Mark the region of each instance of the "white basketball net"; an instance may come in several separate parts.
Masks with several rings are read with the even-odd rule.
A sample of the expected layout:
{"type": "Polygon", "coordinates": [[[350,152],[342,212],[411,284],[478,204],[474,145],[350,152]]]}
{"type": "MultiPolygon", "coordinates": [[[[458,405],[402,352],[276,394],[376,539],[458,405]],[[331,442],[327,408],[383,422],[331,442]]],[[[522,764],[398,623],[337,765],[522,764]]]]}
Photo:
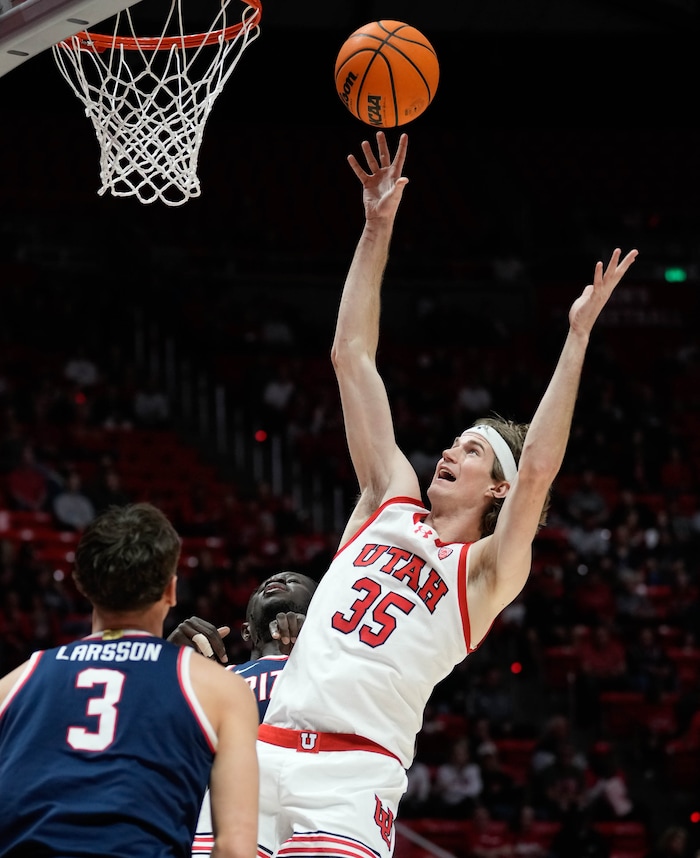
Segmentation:
{"type": "MultiPolygon", "coordinates": [[[[196,47],[188,47],[182,42],[159,50],[125,49],[115,37],[127,26],[133,38],[137,39],[129,8],[116,16],[112,46],[100,52],[95,51],[82,32],[52,47],[59,69],[85,107],[85,112],[92,122],[101,151],[100,163],[101,195],[109,190],[116,197],[137,197],[143,204],[159,200],[170,206],[178,206],[202,194],[197,169],[204,127],[213,105],[245,49],[259,34],[259,9],[244,0],[241,30],[227,41],[220,33],[213,45],[204,44],[206,38],[228,26],[227,9],[232,0],[221,0],[221,10],[196,47]]],[[[178,39],[185,36],[181,0],[171,0],[170,12],[161,36],[151,41],[162,43],[169,28],[177,27],[178,39]]]]}

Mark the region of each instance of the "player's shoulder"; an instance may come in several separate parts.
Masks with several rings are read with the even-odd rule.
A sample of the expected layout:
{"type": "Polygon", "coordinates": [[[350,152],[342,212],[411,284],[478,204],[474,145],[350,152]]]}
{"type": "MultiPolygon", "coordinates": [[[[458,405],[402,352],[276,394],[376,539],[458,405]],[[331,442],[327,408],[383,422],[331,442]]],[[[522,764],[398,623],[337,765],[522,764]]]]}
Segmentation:
{"type": "Polygon", "coordinates": [[[254,713],[254,720],[258,720],[258,708],[254,697],[251,693],[250,685],[242,676],[214,661],[200,657],[196,659],[197,665],[197,676],[192,679],[201,702],[206,701],[217,710],[222,718],[226,718],[230,714],[237,714],[242,717],[253,717],[250,713],[254,713]]]}
{"type": "Polygon", "coordinates": [[[231,669],[230,665],[223,666],[215,660],[208,659],[196,653],[191,658],[191,673],[198,678],[209,683],[222,683],[227,687],[236,688],[242,680],[235,671],[231,669]]]}

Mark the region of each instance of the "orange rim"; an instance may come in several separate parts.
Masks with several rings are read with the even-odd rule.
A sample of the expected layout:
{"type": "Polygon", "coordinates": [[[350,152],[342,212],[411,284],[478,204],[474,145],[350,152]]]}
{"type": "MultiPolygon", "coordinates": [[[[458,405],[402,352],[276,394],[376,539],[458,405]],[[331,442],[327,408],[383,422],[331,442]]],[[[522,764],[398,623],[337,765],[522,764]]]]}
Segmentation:
{"type": "MultiPolygon", "coordinates": [[[[221,37],[225,41],[230,41],[240,33],[244,26],[242,21],[233,25],[207,33],[177,36],[145,37],[130,37],[95,33],[87,31],[81,31],[75,34],[73,38],[78,40],[78,50],[91,50],[99,53],[118,47],[128,50],[139,50],[148,51],[169,50],[173,47],[196,48],[206,45],[219,44],[221,37]]],[[[260,21],[262,9],[261,0],[242,0],[255,10],[253,16],[244,24],[248,27],[257,26],[260,21]]],[[[73,44],[66,39],[64,45],[73,49],[73,44]]]]}

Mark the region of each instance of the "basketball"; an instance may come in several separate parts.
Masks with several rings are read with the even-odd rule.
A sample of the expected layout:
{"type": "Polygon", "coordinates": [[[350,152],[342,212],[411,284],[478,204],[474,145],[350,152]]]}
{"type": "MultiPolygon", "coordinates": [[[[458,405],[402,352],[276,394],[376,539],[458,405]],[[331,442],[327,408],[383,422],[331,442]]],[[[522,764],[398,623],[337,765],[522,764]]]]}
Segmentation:
{"type": "Polygon", "coordinates": [[[428,39],[417,29],[399,21],[381,20],[366,24],[350,35],[340,48],[335,65],[335,82],[338,95],[351,114],[366,124],[378,128],[389,128],[404,125],[422,114],[434,99],[439,79],[439,65],[435,51],[428,39]]]}

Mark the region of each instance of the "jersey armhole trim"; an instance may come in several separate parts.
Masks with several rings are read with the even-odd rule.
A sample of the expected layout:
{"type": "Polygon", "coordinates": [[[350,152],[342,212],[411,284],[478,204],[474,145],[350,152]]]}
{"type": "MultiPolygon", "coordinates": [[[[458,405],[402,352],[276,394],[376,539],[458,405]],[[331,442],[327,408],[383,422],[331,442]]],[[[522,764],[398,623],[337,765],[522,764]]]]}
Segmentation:
{"type": "Polygon", "coordinates": [[[420,508],[415,511],[426,515],[429,511],[425,507],[421,500],[408,496],[397,496],[386,500],[370,515],[356,531],[336,552],[333,559],[337,557],[353,542],[360,536],[381,513],[385,509],[390,505],[399,504],[406,504],[420,508]]]}
{"type": "Polygon", "coordinates": [[[7,695],[0,705],[0,718],[11,702],[26,683],[36,668],[45,651],[42,650],[32,653],[24,669],[7,695]]]}
{"type": "Polygon", "coordinates": [[[199,657],[192,648],[182,646],[178,656],[178,678],[182,692],[212,751],[216,751],[218,744],[218,737],[193,688],[191,677],[191,665],[193,657],[199,657]]]}

